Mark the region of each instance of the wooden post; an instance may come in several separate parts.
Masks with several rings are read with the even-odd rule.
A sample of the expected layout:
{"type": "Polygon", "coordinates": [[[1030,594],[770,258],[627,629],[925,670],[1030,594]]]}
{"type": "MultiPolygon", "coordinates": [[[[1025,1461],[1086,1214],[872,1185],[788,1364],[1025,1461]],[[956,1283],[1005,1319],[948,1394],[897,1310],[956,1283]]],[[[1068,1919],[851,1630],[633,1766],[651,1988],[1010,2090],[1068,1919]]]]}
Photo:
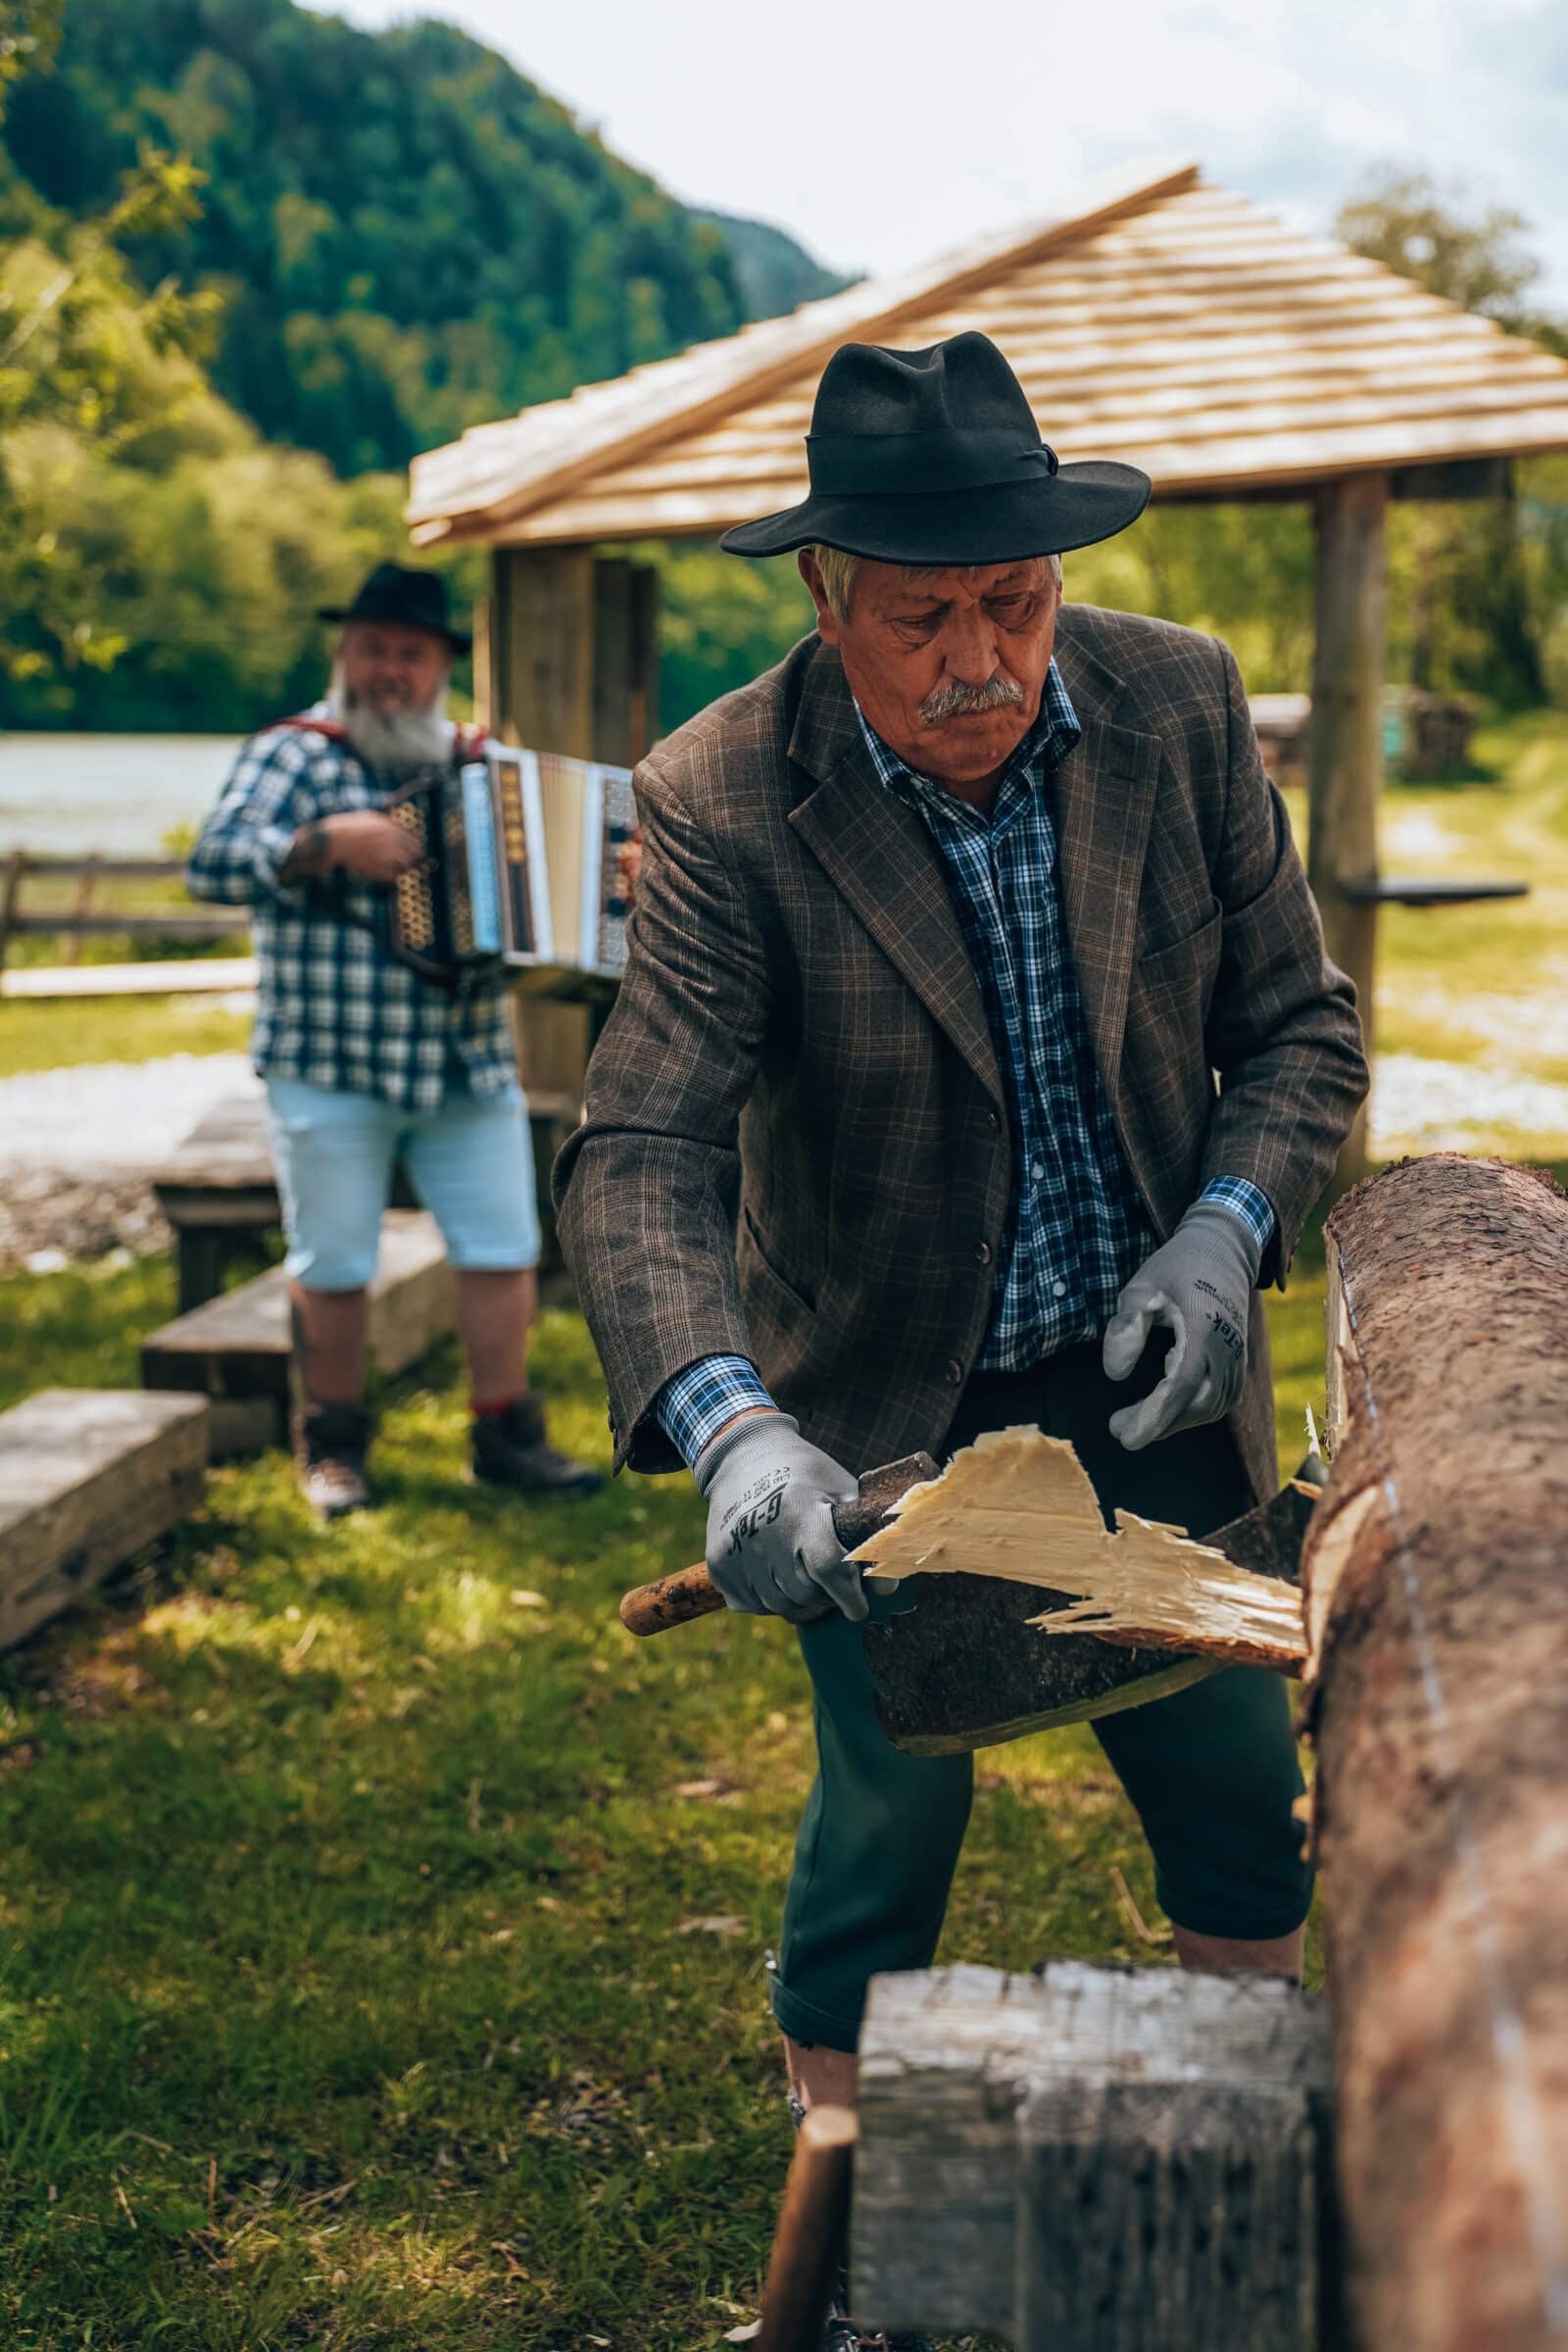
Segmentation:
{"type": "MultiPolygon", "coordinates": [[[[1368,1052],[1374,1029],[1376,903],[1368,894],[1377,881],[1377,813],[1382,775],[1381,703],[1385,653],[1385,530],[1389,486],[1387,474],[1371,472],[1329,481],[1316,491],[1315,630],[1309,784],[1309,877],[1321,910],[1329,955],[1353,980],[1368,1052]]],[[[1336,1186],[1342,1191],[1367,1172],[1367,1113],[1364,1105],[1340,1155],[1336,1186]]]]}
{"type": "Polygon", "coordinates": [[[594,758],[625,765],[634,764],[650,747],[657,724],[658,667],[657,645],[657,575],[652,567],[614,559],[599,559],[595,564],[594,758]]]}
{"type": "Polygon", "coordinates": [[[494,602],[490,597],[476,600],[471,618],[473,643],[471,658],[474,723],[488,733],[495,730],[494,665],[494,602]]]}
{"type": "Polygon", "coordinates": [[[7,858],[0,883],[0,973],[4,970],[10,934],[16,917],[23,877],[27,863],[25,853],[16,849],[7,858]]]}
{"type": "MultiPolygon", "coordinates": [[[[74,915],[79,924],[89,913],[94,898],[100,863],[97,855],[90,855],[82,864],[74,915]]],[[[64,962],[69,966],[78,965],[80,958],[80,930],[68,934],[64,954],[64,962]]]]}
{"type": "Polygon", "coordinates": [[[808,2111],[801,2124],[767,2273],[757,2352],[817,2352],[837,2274],[843,2260],[850,2206],[852,2168],[858,2128],[854,2110],[825,2105],[808,2111]]]}
{"type": "MultiPolygon", "coordinates": [[[[590,548],[572,546],[550,549],[497,549],[494,558],[493,584],[495,670],[491,685],[496,732],[507,742],[587,759],[594,757],[595,568],[590,548]]],[[[523,1089],[564,1091],[579,1097],[588,1050],[588,1015],[586,1007],[513,997],[513,1024],[523,1089]]]]}
{"type": "MultiPolygon", "coordinates": [[[[494,555],[489,693],[495,729],[507,741],[628,765],[647,751],[657,716],[657,575],[651,567],[615,559],[595,559],[590,548],[572,546],[554,549],[497,549],[494,555]]],[[[525,1089],[579,1096],[594,1027],[589,1006],[514,999],[518,1060],[525,1089]]]]}
{"type": "Polygon", "coordinates": [[[1332,1471],[1302,1560],[1313,1666],[1308,1704],[1318,1750],[1314,1835],[1326,1881],[1342,2201],[1359,2343],[1415,2352],[1543,2352],[1568,2338],[1568,1480],[1564,1471],[1563,1367],[1568,1363],[1568,1199],[1544,1172],[1446,1153],[1399,1165],[1338,1204],[1327,1228],[1332,1471]]]}
{"type": "Polygon", "coordinates": [[[1032,1979],[970,1966],[876,1978],[860,2040],[859,2131],[853,2204],[850,2307],[861,2328],[1000,2335],[1024,2352],[1325,2352],[1340,2341],[1332,2262],[1328,2026],[1321,2008],[1282,1979],[1054,1963],[1032,1979]]]}

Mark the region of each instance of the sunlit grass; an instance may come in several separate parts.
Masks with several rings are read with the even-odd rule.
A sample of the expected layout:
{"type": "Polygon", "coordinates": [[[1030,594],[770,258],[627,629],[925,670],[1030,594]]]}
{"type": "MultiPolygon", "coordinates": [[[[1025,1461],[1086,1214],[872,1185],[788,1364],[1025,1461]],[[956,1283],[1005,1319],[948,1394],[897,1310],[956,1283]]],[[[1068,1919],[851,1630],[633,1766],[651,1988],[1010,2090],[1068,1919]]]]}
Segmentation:
{"type": "MultiPolygon", "coordinates": [[[[618,2347],[710,2344],[754,2308],[789,2138],[760,1978],[811,1762],[804,1675],[784,1627],[730,1618],[639,1647],[614,1617],[622,1589],[700,1554],[702,1510],[686,1480],[620,1481],[589,1504],[517,1505],[462,1484],[465,1412],[455,1357],[446,1349],[385,1397],[377,1514],[323,1530],[308,1519],[281,1454],[215,1473],[206,1513],[143,1560],[125,1588],[0,1664],[0,2220],[11,2253],[0,2278],[0,2339],[9,2347],[276,2346],[541,2347],[605,2334],[618,2347]]],[[[1131,1816],[1089,1730],[1073,1730],[989,1753],[943,1952],[1025,1969],[1044,1953],[1168,1962],[1169,1944],[1143,1942],[1117,1900],[1113,1865],[1157,1935],[1152,1872],[1131,1816]]],[[[0,1288],[0,1395],[23,1394],[46,1355],[54,1378],[130,1379],[137,1332],[168,1310],[168,1264],[155,1261],[105,1275],[21,1278],[0,1288]]],[[[562,1442],[605,1458],[604,1394],[580,1319],[548,1316],[535,1354],[562,1442]]],[[[1307,1258],[1304,1286],[1277,1310],[1298,1338],[1321,1319],[1307,1258]]],[[[1282,1425],[1296,1429],[1321,1358],[1282,1383],[1282,1425]]]]}
{"type": "Polygon", "coordinates": [[[226,998],[193,993],[167,997],[41,1000],[0,998],[0,1079],[58,1067],[114,1061],[137,1062],[176,1054],[203,1054],[245,1051],[252,1026],[248,1011],[230,1009],[226,998]]]}

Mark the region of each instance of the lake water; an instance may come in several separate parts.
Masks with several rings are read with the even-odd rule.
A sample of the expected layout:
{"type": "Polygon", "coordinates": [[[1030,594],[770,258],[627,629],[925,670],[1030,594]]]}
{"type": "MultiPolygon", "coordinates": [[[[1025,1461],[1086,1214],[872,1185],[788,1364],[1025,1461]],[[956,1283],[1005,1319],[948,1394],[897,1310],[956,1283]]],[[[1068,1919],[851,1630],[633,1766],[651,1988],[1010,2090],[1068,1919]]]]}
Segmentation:
{"type": "Polygon", "coordinates": [[[233,761],[240,738],[198,735],[99,735],[36,732],[0,734],[0,855],[16,847],[42,854],[154,857],[166,854],[165,836],[172,826],[200,822],[213,806],[233,761]]]}

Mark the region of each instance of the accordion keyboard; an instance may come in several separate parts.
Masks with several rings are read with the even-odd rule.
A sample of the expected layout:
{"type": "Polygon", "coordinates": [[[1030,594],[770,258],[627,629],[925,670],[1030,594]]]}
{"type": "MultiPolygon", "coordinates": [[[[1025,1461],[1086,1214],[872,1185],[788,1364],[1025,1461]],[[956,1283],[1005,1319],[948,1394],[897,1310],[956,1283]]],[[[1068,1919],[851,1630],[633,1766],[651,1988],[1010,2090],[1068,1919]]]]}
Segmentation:
{"type": "MultiPolygon", "coordinates": [[[[434,944],[435,916],[428,861],[399,876],[394,886],[400,928],[406,945],[416,952],[430,949],[434,944]]],[[[422,853],[427,850],[424,824],[418,809],[410,802],[393,805],[389,811],[395,821],[415,837],[422,853]]]]}

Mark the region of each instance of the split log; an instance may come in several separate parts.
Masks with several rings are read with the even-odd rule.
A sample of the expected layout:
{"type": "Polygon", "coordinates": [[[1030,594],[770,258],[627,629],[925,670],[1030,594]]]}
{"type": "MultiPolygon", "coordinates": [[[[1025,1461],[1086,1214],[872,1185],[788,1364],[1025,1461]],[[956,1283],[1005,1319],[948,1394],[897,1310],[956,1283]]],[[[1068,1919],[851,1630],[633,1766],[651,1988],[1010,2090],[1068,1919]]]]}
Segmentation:
{"type": "Polygon", "coordinates": [[[1324,2352],[1337,2343],[1328,2028],[1320,2007],[1281,1978],[1230,1977],[1056,1962],[1030,1978],[966,1966],[874,1979],[860,2044],[859,2129],[852,2218],[851,2307],[863,2328],[999,2334],[1023,2352],[1324,2352]]]}
{"type": "Polygon", "coordinates": [[[1442,1153],[1398,1166],[1344,1199],[1328,1224],[1331,1481],[1306,1541],[1303,1575],[1314,1660],[1307,1705],[1318,1751],[1314,1839],[1326,1875],[1343,2200],[1360,2342],[1417,2352],[1533,2352],[1568,2341],[1568,1198],[1541,1171],[1442,1153]]]}
{"type": "Polygon", "coordinates": [[[1070,1599],[1028,1620],[1050,1634],[1087,1633],[1123,1647],[1199,1653],[1228,1665],[1252,1664],[1295,1673],[1302,1663],[1304,1643],[1301,1597],[1293,1585],[1238,1565],[1221,1548],[1191,1541],[1184,1531],[1117,1509],[1115,1533],[1106,1530],[1093,1487],[1070,1443],[1025,1425],[984,1435],[956,1453],[939,1478],[911,1489],[894,1508],[889,1524],[849,1555],[881,1583],[913,1575],[962,1573],[1048,1587],[1070,1599]]]}

